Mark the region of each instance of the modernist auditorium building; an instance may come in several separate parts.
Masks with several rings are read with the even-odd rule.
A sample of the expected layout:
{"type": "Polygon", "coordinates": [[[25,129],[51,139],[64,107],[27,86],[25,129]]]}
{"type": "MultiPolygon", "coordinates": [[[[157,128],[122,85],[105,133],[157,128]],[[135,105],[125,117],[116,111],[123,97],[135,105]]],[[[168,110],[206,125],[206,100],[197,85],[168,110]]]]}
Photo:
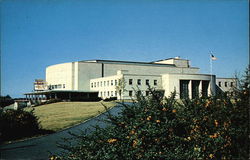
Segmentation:
{"type": "Polygon", "coordinates": [[[215,75],[205,74],[199,74],[199,68],[190,66],[189,60],[183,59],[178,57],[150,62],[114,61],[116,60],[91,60],[72,62],[53,65],[46,68],[46,80],[37,80],[35,83],[34,92],[25,94],[27,99],[49,99],[53,98],[57,99],[82,100],[97,97],[104,99],[110,98],[125,99],[133,99],[137,92],[145,96],[150,94],[149,89],[148,91],[149,86],[157,91],[163,92],[164,96],[168,96],[175,91],[177,95],[177,98],[192,98],[200,96],[206,96],[215,94],[216,90],[216,81],[215,75]]]}

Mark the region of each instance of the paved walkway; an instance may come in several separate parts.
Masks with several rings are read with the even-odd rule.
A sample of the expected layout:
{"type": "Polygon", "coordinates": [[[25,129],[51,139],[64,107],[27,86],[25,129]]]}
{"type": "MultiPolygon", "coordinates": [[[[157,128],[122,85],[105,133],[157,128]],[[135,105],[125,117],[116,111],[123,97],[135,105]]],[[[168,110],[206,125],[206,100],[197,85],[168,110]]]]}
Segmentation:
{"type": "MultiPolygon", "coordinates": [[[[81,124],[71,128],[46,136],[35,138],[28,140],[11,144],[4,145],[0,147],[0,159],[3,160],[23,160],[21,159],[28,160],[47,160],[49,155],[51,155],[50,152],[54,154],[61,153],[62,149],[57,147],[58,142],[59,143],[63,143],[64,142],[62,138],[67,138],[71,137],[68,132],[75,133],[79,133],[84,130],[88,128],[93,129],[92,125],[93,126],[97,125],[97,124],[101,127],[105,127],[106,125],[104,122],[100,121],[106,118],[105,113],[104,113],[94,118],[89,120],[84,123],[81,124]]],[[[121,107],[120,106],[116,106],[110,110],[110,114],[116,115],[121,111],[121,107]]]]}

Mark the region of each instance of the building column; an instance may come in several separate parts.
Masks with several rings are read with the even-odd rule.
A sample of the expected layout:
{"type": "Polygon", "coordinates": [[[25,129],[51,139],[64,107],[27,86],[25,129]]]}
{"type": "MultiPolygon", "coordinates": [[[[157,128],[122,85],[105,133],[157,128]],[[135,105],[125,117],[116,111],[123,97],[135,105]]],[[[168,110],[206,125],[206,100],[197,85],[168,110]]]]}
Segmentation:
{"type": "Polygon", "coordinates": [[[202,80],[200,80],[199,87],[199,97],[202,97],[202,80]]]}
{"type": "Polygon", "coordinates": [[[208,91],[208,96],[212,96],[211,84],[211,80],[210,79],[208,86],[208,90],[207,93],[208,91]]]}
{"type": "Polygon", "coordinates": [[[192,98],[192,80],[189,80],[188,89],[188,95],[191,100],[192,98]]]}

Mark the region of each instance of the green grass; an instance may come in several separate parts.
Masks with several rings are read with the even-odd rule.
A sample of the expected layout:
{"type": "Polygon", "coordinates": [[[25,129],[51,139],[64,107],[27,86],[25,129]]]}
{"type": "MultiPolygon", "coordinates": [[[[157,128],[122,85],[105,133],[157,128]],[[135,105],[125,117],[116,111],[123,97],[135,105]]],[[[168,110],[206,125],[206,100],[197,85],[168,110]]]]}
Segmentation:
{"type": "MultiPolygon", "coordinates": [[[[39,119],[42,129],[57,131],[73,126],[99,114],[100,112],[104,112],[105,110],[104,106],[101,104],[103,104],[109,108],[114,106],[117,104],[114,102],[62,102],[57,102],[59,103],[55,103],[39,106],[34,108],[34,113],[39,119]]],[[[27,110],[31,109],[32,108],[27,108],[27,110]]]]}

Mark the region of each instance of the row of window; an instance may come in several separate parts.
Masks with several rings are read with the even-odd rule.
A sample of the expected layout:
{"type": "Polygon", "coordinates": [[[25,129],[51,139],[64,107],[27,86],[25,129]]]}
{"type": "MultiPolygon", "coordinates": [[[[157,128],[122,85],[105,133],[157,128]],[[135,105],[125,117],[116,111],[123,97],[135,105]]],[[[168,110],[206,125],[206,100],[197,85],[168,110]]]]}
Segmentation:
{"type": "MultiPolygon", "coordinates": [[[[142,91],[137,91],[129,90],[129,95],[130,97],[134,95],[135,93],[133,92],[137,92],[138,95],[143,95],[142,91]]],[[[149,96],[150,92],[149,91],[145,91],[145,95],[148,96],[149,96]]]]}
{"type": "Polygon", "coordinates": [[[106,81],[95,82],[91,83],[91,88],[93,88],[107,86],[111,85],[111,86],[115,85],[115,87],[118,83],[118,80],[109,80],[111,81],[108,80],[106,81]]]}
{"type": "Polygon", "coordinates": [[[53,89],[58,89],[65,88],[65,84],[59,84],[55,85],[49,85],[48,89],[50,90],[53,89]]]}
{"type": "MultiPolygon", "coordinates": [[[[101,90],[100,95],[100,97],[107,97],[105,96],[109,97],[109,96],[113,97],[117,97],[117,91],[104,91],[102,92],[101,90]]],[[[134,96],[136,91],[138,95],[139,93],[139,95],[144,93],[141,91],[137,91],[129,90],[129,96],[134,96]]],[[[149,91],[145,91],[145,95],[148,96],[149,96],[150,91],[149,93],[149,91]]]]}
{"type": "MultiPolygon", "coordinates": [[[[95,82],[91,83],[91,88],[101,87],[105,86],[109,86],[109,85],[111,86],[116,85],[114,86],[118,85],[118,80],[110,80],[105,81],[95,82]]],[[[141,79],[137,79],[137,85],[142,85],[142,81],[141,79]]],[[[148,79],[145,80],[145,85],[150,85],[150,80],[148,79]]],[[[153,80],[154,87],[155,86],[157,86],[158,82],[157,80],[153,80]]],[[[133,85],[133,79],[129,79],[129,85],[133,85]]]]}
{"type": "Polygon", "coordinates": [[[100,97],[107,97],[105,96],[110,97],[108,96],[114,97],[112,96],[117,97],[117,91],[104,91],[102,92],[101,90],[100,95],[100,97]]]}
{"type": "MultiPolygon", "coordinates": [[[[150,85],[150,80],[148,79],[145,80],[145,85],[150,85]]],[[[137,85],[141,85],[142,83],[141,79],[137,79],[137,85]]],[[[133,79],[129,79],[129,85],[133,85],[133,79]]],[[[157,80],[155,80],[153,81],[155,86],[157,85],[157,80]]]]}
{"type": "MultiPolygon", "coordinates": [[[[220,80],[218,84],[219,86],[220,88],[222,86],[222,82],[220,80]]],[[[230,82],[230,87],[233,87],[234,86],[234,82],[230,82]]],[[[227,87],[228,87],[228,82],[224,82],[224,86],[227,87]]]]}

